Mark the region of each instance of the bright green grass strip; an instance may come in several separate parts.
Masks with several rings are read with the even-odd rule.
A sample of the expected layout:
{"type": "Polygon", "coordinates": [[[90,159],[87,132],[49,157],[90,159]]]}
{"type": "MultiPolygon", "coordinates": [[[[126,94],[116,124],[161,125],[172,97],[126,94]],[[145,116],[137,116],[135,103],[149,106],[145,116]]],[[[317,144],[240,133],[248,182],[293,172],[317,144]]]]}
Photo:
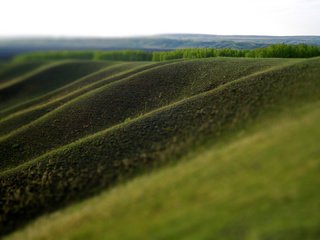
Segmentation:
{"type": "Polygon", "coordinates": [[[319,191],[320,149],[318,143],[320,136],[320,127],[318,121],[320,117],[319,103],[307,107],[296,114],[286,115],[275,121],[261,123],[253,128],[245,136],[237,137],[231,143],[221,143],[217,146],[208,148],[202,153],[196,152],[178,164],[138,178],[101,195],[54,214],[41,218],[25,229],[6,239],[221,239],[225,240],[242,239],[252,240],[263,239],[286,239],[290,240],[311,239],[320,239],[320,218],[319,191]]]}

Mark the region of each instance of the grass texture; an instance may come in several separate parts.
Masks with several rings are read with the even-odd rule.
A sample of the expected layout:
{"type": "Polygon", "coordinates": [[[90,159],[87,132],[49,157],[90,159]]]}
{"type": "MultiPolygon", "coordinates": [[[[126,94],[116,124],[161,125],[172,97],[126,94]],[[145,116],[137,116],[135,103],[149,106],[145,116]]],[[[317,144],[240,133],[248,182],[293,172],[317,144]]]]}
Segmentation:
{"type": "Polygon", "coordinates": [[[32,226],[12,237],[47,239],[53,238],[78,239],[96,238],[101,239],[163,239],[172,238],[207,239],[214,235],[216,239],[299,239],[302,235],[314,239],[319,236],[316,197],[316,169],[319,153],[315,139],[320,136],[317,122],[320,97],[320,59],[265,59],[210,58],[204,59],[170,61],[158,63],[144,62],[127,62],[63,61],[46,63],[25,74],[3,90],[15,93],[10,98],[4,94],[6,109],[1,111],[0,128],[0,227],[6,234],[36,217],[105,191],[102,195],[54,215],[49,219],[40,219],[42,228],[38,231],[32,226]],[[143,174],[138,178],[130,182],[131,177],[143,174]],[[124,186],[116,186],[122,182],[127,182],[124,186]],[[294,213],[292,209],[303,209],[294,213]]]}

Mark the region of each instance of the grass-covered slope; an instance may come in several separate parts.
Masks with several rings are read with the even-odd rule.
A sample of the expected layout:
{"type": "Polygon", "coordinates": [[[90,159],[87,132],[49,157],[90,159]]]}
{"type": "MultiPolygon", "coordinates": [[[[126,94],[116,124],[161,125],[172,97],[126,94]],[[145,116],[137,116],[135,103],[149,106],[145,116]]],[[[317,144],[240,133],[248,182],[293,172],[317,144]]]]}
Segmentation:
{"type": "MultiPolygon", "coordinates": [[[[63,86],[58,88],[51,91],[46,94],[40,96],[23,102],[0,111],[0,118],[7,117],[11,114],[15,114],[18,112],[35,106],[35,105],[47,103],[48,100],[59,97],[63,97],[70,92],[78,89],[102,79],[110,76],[111,75],[119,75],[123,71],[136,67],[140,66],[151,65],[150,63],[146,62],[135,63],[133,62],[112,62],[104,62],[105,66],[96,72],[90,72],[90,74],[84,76],[68,84],[66,82],[63,86]]],[[[59,61],[52,64],[59,64],[59,61]]],[[[68,71],[64,73],[64,74],[68,74],[68,71]]]]}
{"type": "Polygon", "coordinates": [[[10,81],[12,81],[16,78],[29,72],[34,70],[44,64],[45,63],[41,62],[37,61],[38,62],[32,62],[16,63],[12,63],[8,64],[8,63],[2,66],[1,64],[0,67],[0,89],[4,87],[5,85],[10,84],[10,81]]]}
{"type": "Polygon", "coordinates": [[[106,85],[84,94],[76,98],[34,122],[0,139],[0,150],[5,160],[0,163],[0,168],[7,168],[41,155],[48,151],[76,140],[87,135],[107,128],[131,118],[136,117],[163,106],[215,88],[218,86],[242,77],[277,66],[289,63],[282,60],[244,60],[240,61],[236,59],[209,59],[203,60],[187,61],[169,64],[150,69],[106,85]]]}
{"type": "Polygon", "coordinates": [[[120,63],[118,64],[110,64],[106,67],[98,71],[83,77],[73,82],[46,94],[45,95],[17,106],[13,109],[8,109],[11,111],[6,111],[7,115],[0,119],[0,135],[3,135],[24,125],[55,109],[65,103],[75,98],[96,88],[103,86],[132,74],[152,67],[155,64],[143,63],[120,63]]]}
{"type": "Polygon", "coordinates": [[[107,64],[104,62],[95,62],[91,61],[87,62],[85,61],[73,62],[75,61],[70,62],[66,61],[61,63],[53,63],[43,67],[46,69],[36,71],[32,74],[28,74],[14,81],[10,81],[10,84],[7,84],[0,89],[0,105],[1,109],[4,109],[20,103],[27,100],[37,97],[62,86],[75,80],[80,77],[90,73],[90,72],[98,70],[107,64]]]}
{"type": "MultiPolygon", "coordinates": [[[[47,146],[50,138],[55,136],[55,131],[50,131],[51,124],[41,132],[48,138],[42,138],[41,133],[29,139],[27,134],[18,136],[30,127],[28,126],[1,140],[2,146],[11,146],[11,151],[4,147],[0,150],[7,156],[2,162],[4,171],[0,174],[1,217],[0,224],[7,231],[43,212],[51,211],[61,206],[98,192],[122,179],[127,178],[151,167],[175,159],[179,159],[185,153],[207,141],[218,144],[225,135],[231,136],[245,127],[270,116],[320,100],[320,59],[298,60],[288,62],[279,60],[268,60],[222,59],[220,66],[217,60],[200,60],[169,64],[151,69],[94,90],[73,100],[31,124],[45,124],[45,120],[55,124],[54,119],[64,120],[63,125],[70,126],[65,119],[81,112],[72,122],[76,126],[84,120],[94,120],[93,126],[73,128],[75,132],[86,132],[78,135],[69,135],[68,128],[60,132],[60,138],[63,142],[65,136],[78,136],[78,140],[56,148],[41,155],[41,146],[47,146]],[[27,151],[40,156],[33,158],[19,154],[21,145],[12,145],[11,138],[28,146],[27,151]],[[165,104],[157,103],[156,99],[161,100],[162,93],[166,95],[165,104]],[[109,109],[106,113],[94,106],[109,109]],[[182,74],[187,69],[192,69],[187,75],[182,74]],[[146,111],[143,103],[149,100],[146,111]],[[32,145],[25,140],[35,141],[32,145]],[[191,74],[200,68],[196,75],[191,74]],[[200,67],[209,65],[206,69],[200,67]],[[12,154],[18,158],[11,158],[12,154]],[[84,110],[89,111],[87,116],[84,110]],[[64,114],[58,115],[65,110],[64,114]]],[[[34,128],[29,134],[38,131],[34,128]]]]}
{"type": "Polygon", "coordinates": [[[320,220],[319,191],[320,149],[318,143],[320,135],[319,117],[320,119],[319,102],[294,112],[289,111],[281,116],[268,121],[263,121],[241,134],[234,135],[231,141],[223,141],[217,145],[209,144],[185,158],[178,164],[141,177],[94,198],[52,215],[41,218],[22,231],[12,235],[6,239],[110,239],[211,239],[224,240],[279,239],[284,240],[319,239],[320,220]]]}

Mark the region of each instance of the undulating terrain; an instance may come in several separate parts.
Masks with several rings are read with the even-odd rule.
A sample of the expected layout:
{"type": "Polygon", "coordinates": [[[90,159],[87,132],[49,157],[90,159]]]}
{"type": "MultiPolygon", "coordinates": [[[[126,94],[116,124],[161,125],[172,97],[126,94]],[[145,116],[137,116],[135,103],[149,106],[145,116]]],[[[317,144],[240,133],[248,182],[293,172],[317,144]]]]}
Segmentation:
{"type": "Polygon", "coordinates": [[[4,63],[0,65],[0,234],[8,239],[235,239],[291,240],[320,238],[320,194],[318,190],[320,182],[320,58],[301,59],[259,58],[216,58],[151,62],[94,61],[88,60],[35,61],[4,63]]]}

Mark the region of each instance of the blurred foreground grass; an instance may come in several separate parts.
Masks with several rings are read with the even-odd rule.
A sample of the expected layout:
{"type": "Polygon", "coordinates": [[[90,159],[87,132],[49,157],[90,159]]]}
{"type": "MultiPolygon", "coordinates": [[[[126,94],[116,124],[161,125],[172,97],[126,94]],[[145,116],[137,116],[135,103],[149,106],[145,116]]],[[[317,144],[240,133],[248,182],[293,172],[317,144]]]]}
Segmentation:
{"type": "Polygon", "coordinates": [[[320,155],[319,141],[320,137],[320,103],[315,103],[289,114],[283,114],[276,119],[269,119],[254,126],[231,140],[212,146],[208,145],[190,154],[177,164],[137,178],[132,181],[117,187],[94,198],[48,216],[44,216],[26,228],[8,237],[7,239],[221,239],[225,240],[238,239],[271,239],[305,240],[307,239],[320,239],[320,194],[318,190],[319,185],[320,155]]]}

